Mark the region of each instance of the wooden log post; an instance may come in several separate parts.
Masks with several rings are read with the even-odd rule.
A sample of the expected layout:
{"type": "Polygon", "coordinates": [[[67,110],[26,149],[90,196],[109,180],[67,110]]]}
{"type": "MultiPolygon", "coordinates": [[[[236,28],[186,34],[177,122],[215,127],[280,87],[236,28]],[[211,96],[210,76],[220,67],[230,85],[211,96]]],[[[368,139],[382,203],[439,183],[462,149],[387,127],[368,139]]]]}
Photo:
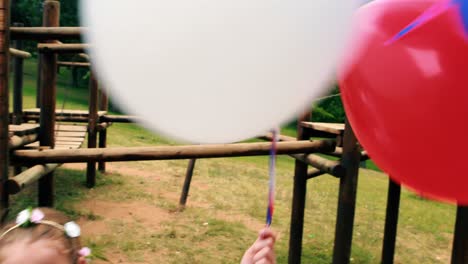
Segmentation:
{"type": "MultiPolygon", "coordinates": [[[[98,82],[94,73],[91,71],[89,87],[89,112],[88,119],[89,117],[88,128],[88,146],[87,144],[88,149],[96,148],[97,144],[97,137],[98,113],[98,82]]],[[[86,182],[88,188],[92,188],[95,186],[96,178],[96,161],[88,161],[87,164],[86,182]]]]}
{"type": "MultiPolygon", "coordinates": [[[[99,110],[102,111],[108,111],[108,104],[109,106],[108,98],[107,94],[102,87],[101,87],[99,95],[99,110]]],[[[106,148],[107,146],[107,128],[99,131],[99,143],[98,147],[101,148],[106,148]]],[[[101,173],[105,173],[106,169],[106,165],[105,162],[101,161],[98,164],[98,169],[101,173]]]]}
{"type": "MultiPolygon", "coordinates": [[[[12,123],[18,125],[22,123],[23,101],[23,92],[22,94],[23,88],[23,58],[19,57],[14,57],[14,70],[13,93],[13,110],[12,123]]],[[[23,40],[15,40],[14,45],[15,49],[22,50],[23,46],[23,40]]],[[[21,23],[14,23],[14,26],[19,27],[24,25],[21,23]]]]}
{"type": "MultiPolygon", "coordinates": [[[[27,165],[54,163],[80,163],[92,161],[105,161],[109,162],[124,161],[163,160],[213,158],[232,157],[269,155],[271,146],[270,142],[260,142],[258,143],[213,144],[205,145],[191,145],[169,146],[145,147],[129,147],[109,148],[101,149],[97,148],[91,149],[60,149],[44,150],[40,151],[36,150],[17,150],[13,152],[12,159],[12,163],[29,164],[27,165]]],[[[331,151],[335,148],[335,142],[328,140],[313,140],[315,141],[301,140],[303,141],[285,142],[277,142],[277,154],[280,155],[286,154],[324,152],[331,151]]]]}
{"type": "MultiPolygon", "coordinates": [[[[56,99],[57,59],[56,54],[50,53],[46,53],[42,55],[41,72],[41,98],[40,125],[39,136],[40,146],[48,146],[53,149],[55,142],[55,121],[56,99]]],[[[38,202],[39,206],[52,207],[54,202],[54,181],[53,172],[50,172],[39,180],[38,189],[39,187],[38,198],[38,202]]],[[[46,0],[44,3],[44,14],[43,18],[44,26],[59,26],[60,6],[60,2],[51,0],[46,0]]]]}
{"type": "MultiPolygon", "coordinates": [[[[23,58],[19,56],[14,56],[14,73],[13,90],[13,108],[12,123],[18,125],[22,123],[23,121],[22,117],[23,109],[23,58]]],[[[19,50],[23,50],[23,40],[15,40],[14,45],[15,49],[19,50]]],[[[22,166],[14,166],[14,174],[16,175],[22,172],[22,166]]],[[[24,25],[21,23],[14,23],[14,26],[21,27],[24,25]]]]}
{"type": "Polygon", "coordinates": [[[338,200],[337,218],[335,232],[335,240],[333,252],[333,264],[348,264],[350,261],[352,238],[354,221],[356,196],[360,158],[360,152],[357,141],[351,126],[348,121],[346,121],[343,142],[343,151],[342,164],[345,170],[345,174],[340,179],[339,195],[338,200]]]}
{"type": "Polygon", "coordinates": [[[458,206],[457,209],[456,220],[454,234],[452,251],[451,264],[464,264],[468,263],[468,206],[458,206]]]}
{"type": "Polygon", "coordinates": [[[397,232],[398,221],[400,200],[401,186],[389,178],[389,185],[388,192],[386,213],[384,234],[382,251],[382,255],[381,264],[394,264],[394,259],[395,247],[397,232]]]}
{"type": "Polygon", "coordinates": [[[196,159],[190,159],[188,165],[186,173],[186,175],[183,186],[182,191],[179,202],[179,210],[183,210],[185,208],[189,192],[191,182],[193,174],[196,161],[196,159]]]}
{"type": "Polygon", "coordinates": [[[9,153],[9,91],[8,87],[9,81],[9,71],[8,67],[9,57],[9,0],[0,0],[0,175],[1,179],[0,186],[0,208],[1,220],[3,221],[8,211],[8,192],[6,189],[5,184],[8,179],[9,153]]]}
{"type": "Polygon", "coordinates": [[[41,89],[42,81],[42,56],[44,56],[40,53],[38,54],[37,63],[37,67],[36,88],[36,108],[40,108],[41,107],[41,103],[42,87],[41,89]]]}
{"type": "MultiPolygon", "coordinates": [[[[292,206],[290,228],[289,249],[288,264],[300,264],[301,260],[304,218],[304,214],[306,195],[306,191],[308,175],[308,165],[302,161],[295,159],[295,165],[292,206]]],[[[307,131],[299,124],[303,121],[309,121],[311,118],[311,114],[309,110],[308,112],[298,119],[297,134],[297,140],[304,140],[309,138],[307,131]]]]}

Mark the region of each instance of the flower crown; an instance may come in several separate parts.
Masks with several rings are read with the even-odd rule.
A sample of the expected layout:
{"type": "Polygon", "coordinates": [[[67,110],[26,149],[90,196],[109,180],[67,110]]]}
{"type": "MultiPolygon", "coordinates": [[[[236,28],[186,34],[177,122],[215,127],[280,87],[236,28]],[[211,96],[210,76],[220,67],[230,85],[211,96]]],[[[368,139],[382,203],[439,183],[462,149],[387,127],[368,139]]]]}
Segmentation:
{"type": "MultiPolygon", "coordinates": [[[[29,208],[24,210],[19,213],[16,219],[16,225],[13,226],[0,235],[0,240],[4,237],[9,233],[14,230],[20,227],[29,227],[33,225],[39,225],[39,224],[51,226],[60,230],[64,232],[67,237],[72,238],[78,238],[81,234],[81,230],[78,224],[72,221],[66,223],[62,225],[53,221],[48,220],[44,220],[45,214],[39,209],[35,209],[29,208]]],[[[79,256],[87,257],[91,255],[91,250],[87,247],[82,247],[78,252],[79,256]]]]}

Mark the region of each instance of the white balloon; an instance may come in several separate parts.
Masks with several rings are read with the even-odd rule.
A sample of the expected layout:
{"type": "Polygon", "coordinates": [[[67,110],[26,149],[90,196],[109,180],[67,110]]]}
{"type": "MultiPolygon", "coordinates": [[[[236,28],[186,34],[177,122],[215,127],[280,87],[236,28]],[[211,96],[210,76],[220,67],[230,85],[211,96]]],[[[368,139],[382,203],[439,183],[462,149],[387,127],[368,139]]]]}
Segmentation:
{"type": "Polygon", "coordinates": [[[324,92],[345,39],[348,26],[355,3],[349,0],[132,0],[82,0],[82,23],[89,28],[84,38],[93,45],[90,50],[93,66],[116,102],[126,111],[141,117],[146,127],[179,140],[203,143],[233,142],[263,134],[271,128],[288,121],[324,92]]]}

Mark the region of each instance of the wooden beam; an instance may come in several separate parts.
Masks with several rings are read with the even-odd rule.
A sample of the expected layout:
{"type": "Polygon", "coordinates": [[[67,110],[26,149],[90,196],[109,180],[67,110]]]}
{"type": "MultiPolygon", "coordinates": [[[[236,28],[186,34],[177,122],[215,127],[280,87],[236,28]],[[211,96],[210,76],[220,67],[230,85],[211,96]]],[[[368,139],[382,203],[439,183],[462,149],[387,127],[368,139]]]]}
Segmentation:
{"type": "MultiPolygon", "coordinates": [[[[95,74],[92,70],[91,73],[89,83],[89,111],[88,134],[88,146],[87,144],[88,149],[92,149],[97,147],[97,135],[98,131],[97,127],[98,121],[98,82],[96,78],[95,74]]],[[[95,186],[96,172],[96,161],[88,161],[87,164],[87,170],[86,175],[87,183],[87,187],[91,188],[95,186]]]]}
{"type": "Polygon", "coordinates": [[[70,62],[60,61],[56,64],[59,66],[74,67],[78,67],[89,68],[91,65],[91,63],[87,62],[70,62]]]}
{"type": "Polygon", "coordinates": [[[40,41],[40,40],[63,39],[80,39],[82,34],[86,29],[82,27],[46,27],[48,28],[42,27],[11,27],[10,31],[10,35],[12,39],[36,40],[40,41]]]}
{"type": "Polygon", "coordinates": [[[60,164],[47,164],[45,165],[36,165],[28,169],[14,177],[9,179],[6,183],[7,189],[10,195],[19,193],[21,190],[37,181],[46,175],[54,171],[60,164]]]}
{"type": "Polygon", "coordinates": [[[335,238],[332,264],[346,264],[350,263],[351,249],[353,233],[357,188],[360,158],[360,152],[355,135],[349,122],[347,120],[346,122],[343,140],[343,154],[342,163],[345,170],[345,175],[340,178],[339,196],[338,199],[337,216],[335,232],[335,238]]]}
{"type": "MultiPolygon", "coordinates": [[[[48,146],[53,148],[55,143],[55,122],[56,100],[57,62],[57,55],[53,53],[46,53],[42,55],[41,76],[41,101],[39,141],[41,146],[48,146]]],[[[43,206],[52,207],[54,202],[54,185],[53,172],[51,172],[39,179],[38,190],[38,202],[39,206],[43,206]]],[[[45,0],[43,7],[43,25],[47,27],[59,26],[60,16],[60,1],[45,0]]]]}
{"type": "Polygon", "coordinates": [[[77,53],[82,53],[86,51],[90,46],[89,44],[68,44],[48,43],[39,43],[37,47],[38,47],[38,51],[42,53],[54,53],[58,54],[77,53]]]}
{"type": "MultiPolygon", "coordinates": [[[[308,170],[308,165],[300,160],[295,160],[293,192],[291,211],[289,246],[288,264],[301,264],[304,218],[307,186],[308,170]]],[[[307,111],[298,119],[297,134],[297,140],[301,140],[308,139],[310,136],[307,130],[300,126],[300,122],[311,120],[311,112],[307,111]]],[[[278,144],[285,143],[292,143],[297,141],[287,141],[283,142],[278,142],[278,144]]],[[[329,150],[332,151],[334,147],[329,150]]]]}
{"type": "Polygon", "coordinates": [[[4,183],[8,180],[9,152],[9,148],[8,144],[9,140],[9,91],[8,87],[9,81],[9,47],[10,43],[9,36],[9,13],[10,8],[9,4],[10,0],[0,0],[0,210],[7,212],[8,208],[8,193],[5,189],[4,183]]]}
{"type": "MultiPolygon", "coordinates": [[[[109,99],[106,92],[101,85],[101,87],[99,91],[99,110],[108,112],[109,103],[109,99]]],[[[105,122],[100,124],[107,124],[107,126],[106,127],[102,126],[103,129],[99,128],[99,134],[98,147],[101,148],[106,148],[107,146],[107,128],[113,123],[109,122],[105,122]]],[[[98,164],[98,169],[101,173],[105,173],[106,171],[106,166],[105,162],[100,161],[98,164]]],[[[102,121],[102,116],[101,119],[102,121]]]]}
{"type": "Polygon", "coordinates": [[[31,58],[31,53],[21,50],[14,48],[10,48],[9,51],[11,56],[23,59],[31,58]]]}
{"type": "MultiPolygon", "coordinates": [[[[76,163],[94,161],[126,161],[149,160],[187,159],[198,158],[212,158],[231,157],[250,156],[269,155],[271,144],[267,142],[259,143],[246,143],[224,144],[200,145],[167,146],[149,147],[129,147],[98,149],[54,150],[33,151],[29,150],[18,150],[13,153],[12,157],[15,162],[20,163],[34,164],[57,163],[76,163]]],[[[317,141],[305,141],[285,142],[279,142],[277,146],[277,154],[306,153],[329,151],[335,147],[335,142],[327,140],[317,141]]]]}
{"type": "MultiPolygon", "coordinates": [[[[341,165],[339,161],[332,161],[314,154],[307,155],[301,154],[290,154],[290,156],[324,172],[336,177],[341,177],[344,173],[344,169],[341,165]]],[[[277,138],[281,141],[290,142],[296,141],[296,139],[288,136],[281,135],[277,138]]],[[[271,133],[259,138],[264,139],[271,141],[272,137],[271,133]]],[[[336,150],[338,148],[335,148],[335,152],[336,150]]],[[[326,152],[329,153],[331,152],[326,152]]]]}
{"type": "MultiPolygon", "coordinates": [[[[77,56],[88,61],[90,60],[90,56],[88,54],[84,53],[79,53],[74,55],[77,56]]],[[[57,44],[64,44],[60,41],[56,41],[57,44]]]]}
{"type": "Polygon", "coordinates": [[[383,242],[381,261],[381,264],[393,264],[394,262],[395,249],[397,233],[398,222],[400,202],[401,190],[401,186],[390,178],[389,179],[389,184],[387,198],[387,202],[385,222],[383,242]]]}
{"type": "Polygon", "coordinates": [[[303,162],[323,172],[327,173],[331,175],[339,178],[343,176],[345,172],[345,170],[339,161],[328,160],[328,159],[319,156],[314,154],[290,154],[290,156],[294,157],[294,158],[303,162]]]}
{"type": "Polygon", "coordinates": [[[456,217],[452,249],[451,264],[464,264],[468,263],[468,207],[459,205],[458,204],[457,209],[456,217]]]}
{"type": "Polygon", "coordinates": [[[103,122],[122,123],[131,123],[138,122],[139,119],[140,121],[140,118],[136,116],[120,115],[104,115],[101,117],[101,121],[103,122]]]}
{"type": "Polygon", "coordinates": [[[313,169],[308,170],[307,180],[308,178],[308,180],[314,178],[315,178],[322,175],[326,174],[326,173],[315,168],[311,168],[313,169]]]}
{"type": "Polygon", "coordinates": [[[190,186],[195,166],[196,160],[197,159],[190,159],[188,165],[184,182],[181,195],[179,201],[179,211],[181,211],[185,209],[186,204],[190,188],[190,186]]]}
{"type": "MultiPolygon", "coordinates": [[[[13,71],[14,69],[13,92],[13,114],[12,123],[18,125],[22,123],[23,103],[23,63],[24,63],[23,59],[29,55],[30,58],[31,54],[18,50],[23,48],[23,44],[21,40],[15,40],[14,45],[17,49],[10,48],[9,50],[11,55],[17,55],[14,60],[14,64],[13,71]]],[[[17,23],[14,25],[22,26],[22,24],[17,23]]]]}
{"type": "Polygon", "coordinates": [[[99,133],[103,133],[102,132],[107,130],[107,128],[108,128],[113,124],[109,122],[103,122],[97,125],[97,130],[99,133]]]}
{"type": "Polygon", "coordinates": [[[12,150],[19,148],[37,141],[38,137],[38,135],[36,134],[28,134],[30,135],[18,136],[14,136],[10,137],[9,142],[9,149],[12,150]]]}

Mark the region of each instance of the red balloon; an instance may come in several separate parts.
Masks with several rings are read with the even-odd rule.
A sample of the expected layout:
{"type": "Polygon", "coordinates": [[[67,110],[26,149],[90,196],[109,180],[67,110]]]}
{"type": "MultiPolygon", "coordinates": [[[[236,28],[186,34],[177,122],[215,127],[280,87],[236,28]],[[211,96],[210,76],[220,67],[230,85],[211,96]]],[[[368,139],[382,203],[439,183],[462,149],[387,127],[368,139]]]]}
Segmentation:
{"type": "Polygon", "coordinates": [[[450,9],[389,45],[388,41],[437,1],[421,0],[378,0],[360,8],[356,13],[352,44],[347,51],[339,71],[340,85],[346,113],[357,137],[374,161],[396,181],[411,188],[426,197],[468,205],[468,177],[467,173],[468,131],[468,52],[468,44],[459,25],[459,16],[456,9],[450,9]]]}

